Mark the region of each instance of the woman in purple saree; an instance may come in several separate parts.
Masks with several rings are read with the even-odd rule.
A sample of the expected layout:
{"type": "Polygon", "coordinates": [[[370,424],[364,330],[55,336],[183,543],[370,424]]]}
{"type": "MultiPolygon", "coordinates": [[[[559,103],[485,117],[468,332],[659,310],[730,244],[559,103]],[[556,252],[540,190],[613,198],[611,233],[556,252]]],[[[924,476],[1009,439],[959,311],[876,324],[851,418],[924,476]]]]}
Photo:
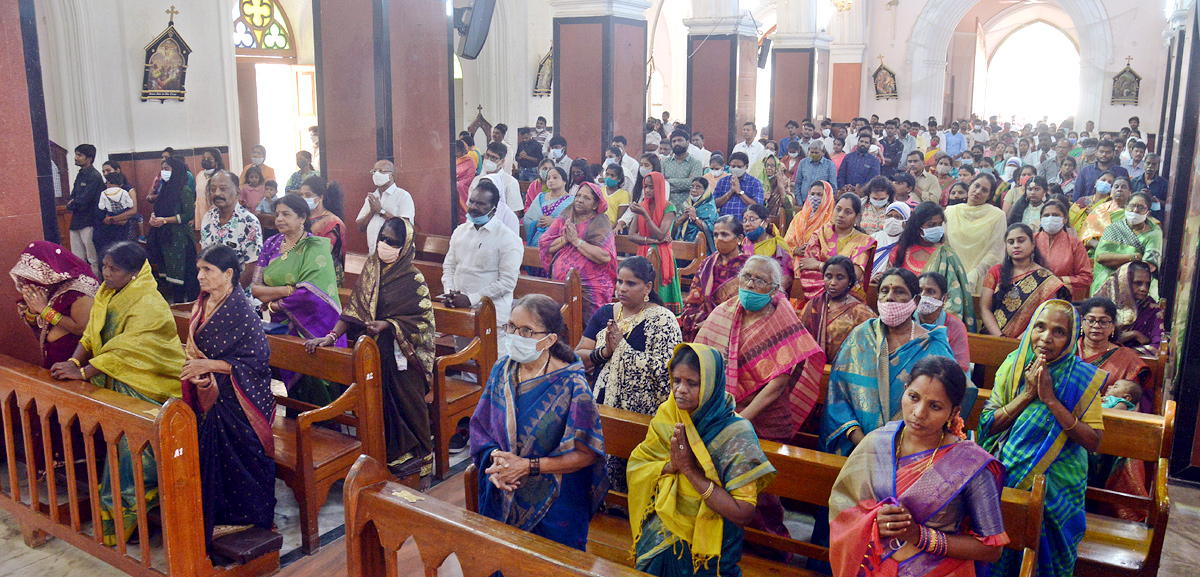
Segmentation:
{"type": "Polygon", "coordinates": [[[1003,466],[988,452],[962,437],[960,410],[966,390],[966,375],[952,358],[930,355],[916,364],[901,402],[903,421],[893,421],[865,436],[844,464],[830,496],[831,562],[834,577],[869,576],[976,576],[976,562],[994,562],[1009,541],[1003,527],[1000,500],[1005,475],[1003,466]]]}
{"type": "MultiPolygon", "coordinates": [[[[308,204],[299,195],[285,195],[274,202],[276,228],[280,233],[265,241],[250,291],[271,314],[271,321],[286,326],[286,333],[307,340],[326,336],[336,325],[342,310],[338,295],[334,260],[329,240],[307,232],[309,212],[308,204]]],[[[288,388],[290,397],[319,406],[327,405],[341,395],[340,387],[309,377],[282,370],[280,375],[288,388]]],[[[335,342],[335,346],[347,346],[344,337],[335,342]]]]}

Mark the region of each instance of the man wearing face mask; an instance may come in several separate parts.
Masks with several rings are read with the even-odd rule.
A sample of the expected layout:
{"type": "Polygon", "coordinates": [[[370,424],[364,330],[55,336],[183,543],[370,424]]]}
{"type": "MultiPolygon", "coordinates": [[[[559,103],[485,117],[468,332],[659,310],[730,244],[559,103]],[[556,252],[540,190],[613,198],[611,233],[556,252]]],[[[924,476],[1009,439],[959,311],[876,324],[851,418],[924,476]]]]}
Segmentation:
{"type": "Polygon", "coordinates": [[[193,228],[199,232],[201,223],[210,206],[209,191],[209,182],[215,172],[226,170],[221,153],[213,148],[200,149],[202,171],[195,176],[196,186],[196,193],[195,211],[193,221],[193,228]]]}
{"type": "Polygon", "coordinates": [[[506,155],[507,151],[503,143],[493,142],[488,145],[484,155],[480,175],[476,176],[470,185],[473,190],[482,181],[489,178],[498,185],[501,191],[502,203],[510,207],[515,206],[523,208],[523,204],[519,182],[508,172],[502,169],[502,160],[506,155]]]}
{"type": "Polygon", "coordinates": [[[394,164],[386,159],[379,159],[371,171],[372,181],[376,188],[368,194],[363,206],[356,218],[356,223],[360,231],[366,231],[368,254],[373,254],[376,248],[380,230],[387,220],[394,217],[401,217],[413,224],[415,216],[415,206],[410,193],[396,185],[394,178],[394,164]]]}
{"type": "Polygon", "coordinates": [[[555,136],[549,140],[549,146],[547,150],[547,156],[555,162],[557,166],[568,172],[573,161],[567,154],[567,140],[561,136],[555,136]]]}
{"type": "Polygon", "coordinates": [[[1097,180],[1104,172],[1112,171],[1115,177],[1129,177],[1128,171],[1114,162],[1115,146],[1111,140],[1105,139],[1099,143],[1096,153],[1096,162],[1085,166],[1080,169],[1072,199],[1072,201],[1077,201],[1080,197],[1094,194],[1097,180]]]}
{"type": "Polygon", "coordinates": [[[611,145],[618,148],[620,154],[616,154],[614,158],[620,165],[624,174],[627,177],[626,184],[626,190],[633,190],[634,183],[632,179],[638,172],[640,165],[638,159],[632,156],[627,153],[628,142],[625,136],[618,135],[613,138],[611,145]]]}
{"type": "Polygon", "coordinates": [[[276,180],[275,176],[275,172],[273,168],[265,164],[266,148],[261,144],[255,144],[251,150],[250,164],[245,165],[240,176],[240,182],[246,182],[246,172],[252,166],[258,166],[262,173],[263,181],[272,180],[276,180]]]}
{"type": "Polygon", "coordinates": [[[719,180],[714,190],[714,198],[722,216],[731,215],[740,220],[747,207],[753,204],[761,204],[764,199],[764,190],[761,182],[755,177],[747,174],[748,158],[744,152],[735,152],[730,155],[729,163],[730,167],[730,175],[719,180]]]}
{"type": "Polygon", "coordinates": [[[671,155],[661,160],[662,173],[669,185],[669,199],[677,207],[683,206],[689,195],[692,181],[702,176],[704,166],[688,153],[688,145],[691,137],[686,132],[677,129],[671,135],[671,155]]]}
{"type": "Polygon", "coordinates": [[[1164,216],[1163,201],[1167,198],[1168,188],[1168,181],[1158,173],[1161,161],[1159,155],[1152,153],[1147,153],[1143,162],[1144,173],[1132,180],[1132,192],[1149,192],[1153,197],[1150,215],[1162,222],[1164,216]]]}
{"type": "Polygon", "coordinates": [[[842,160],[837,179],[839,189],[847,190],[852,188],[861,195],[861,189],[874,178],[880,175],[881,163],[878,157],[869,153],[872,137],[869,129],[864,129],[858,133],[856,149],[842,160]]]}
{"type": "MultiPolygon", "coordinates": [[[[499,208],[500,192],[491,180],[483,180],[471,191],[467,203],[467,222],[458,226],[452,234],[449,248],[443,264],[442,286],[446,293],[438,297],[446,307],[461,308],[477,306],[483,296],[490,298],[495,306],[498,327],[507,323],[510,317],[513,295],[522,261],[524,250],[520,237],[495,218],[499,208]]],[[[500,355],[506,354],[504,330],[497,331],[500,355]]]]}
{"type": "Polygon", "coordinates": [[[814,139],[806,151],[808,156],[798,162],[795,170],[793,191],[796,201],[796,206],[801,207],[807,200],[809,191],[816,181],[823,181],[833,184],[837,178],[837,173],[834,163],[825,155],[824,144],[820,139],[814,139]]]}

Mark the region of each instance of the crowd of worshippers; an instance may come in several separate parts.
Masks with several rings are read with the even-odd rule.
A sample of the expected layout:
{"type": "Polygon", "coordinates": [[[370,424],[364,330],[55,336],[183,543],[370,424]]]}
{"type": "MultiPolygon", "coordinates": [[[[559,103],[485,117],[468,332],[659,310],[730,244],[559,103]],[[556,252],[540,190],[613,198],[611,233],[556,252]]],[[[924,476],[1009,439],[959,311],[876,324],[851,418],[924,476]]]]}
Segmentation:
{"type": "MultiPolygon", "coordinates": [[[[275,498],[268,332],[301,337],[309,351],[372,336],[380,348],[387,461],[394,474],[430,476],[434,460],[426,395],[433,380],[435,306],[472,307],[488,296],[496,308],[501,359],[487,372],[482,401],[457,440],[481,472],[480,512],[582,550],[591,518],[609,488],[628,494],[638,569],[657,575],[736,573],[745,526],[787,536],[782,501],[761,491],[776,474],[758,440],[789,443],[800,430],[817,434],[820,450],[849,457],[812,540],[831,545],[836,575],[858,574],[860,562],[890,546],[875,575],[915,561],[943,575],[976,562],[991,575],[1010,575],[1021,561],[1005,544],[1000,492],[1044,473],[1048,482],[1039,575],[1070,575],[1085,522],[1084,491],[1103,430],[1101,407],[1153,413],[1156,394],[1144,356],[1157,357],[1164,331],[1155,275],[1162,255],[1161,203],[1166,185],[1131,118],[1129,145],[1066,125],[1003,126],[977,119],[940,124],[856,119],[850,127],[789,122],[787,138],[762,142],[751,123],[728,156],[706,150],[703,137],[664,116],[646,122],[645,153],[633,158],[625,137],[615,137],[601,165],[569,156],[566,139],[550,133],[544,119],[520,131],[517,147],[505,145],[507,126],[497,125],[482,156],[466,133],[459,136],[456,190],[464,218],[452,234],[440,278],[445,294],[432,295],[418,267],[413,198],[395,183],[393,163],[382,159],[372,167],[373,186],[351,229],[343,222],[342,189],[316,172],[309,152],[296,153],[297,169],[280,192],[260,145],[240,175],[223,168],[218,151],[205,150],[199,175],[168,150],[148,200],[155,205],[149,221],[136,227],[136,197],[114,161],[95,171],[93,146],[75,149],[80,172],[71,195],[71,250],[41,240],[28,245],[10,272],[22,296],[17,305],[55,379],[81,379],[155,404],[180,396],[197,412],[206,536],[237,526],[272,527],[275,498]],[[976,431],[962,430],[975,398],[968,332],[1020,339],[1001,367],[976,431]],[[520,274],[562,279],[573,269],[582,281],[585,325],[581,342],[568,342],[559,303],[543,295],[512,296],[520,274]],[[647,438],[627,461],[606,456],[597,404],[655,416],[647,438]],[[365,234],[370,252],[344,307],[339,295],[349,234],[365,234]],[[708,245],[685,295],[672,240],[708,245]],[[190,335],[181,343],[169,304],[192,302],[190,335]],[[911,495],[925,476],[958,479],[936,495],[911,495]],[[920,519],[901,503],[909,499],[946,499],[921,508],[939,513],[920,519]],[[522,267],[525,247],[537,247],[541,267],[522,267]],[[637,246],[637,255],[617,256],[618,234],[637,246]],[[825,365],[831,365],[826,398],[818,398],[825,365]]],[[[288,396],[323,406],[339,396],[343,387],[299,374],[282,373],[288,396]]],[[[130,458],[121,458],[124,514],[137,511],[130,458]]],[[[145,488],[154,488],[153,466],[146,466],[145,488]]]]}

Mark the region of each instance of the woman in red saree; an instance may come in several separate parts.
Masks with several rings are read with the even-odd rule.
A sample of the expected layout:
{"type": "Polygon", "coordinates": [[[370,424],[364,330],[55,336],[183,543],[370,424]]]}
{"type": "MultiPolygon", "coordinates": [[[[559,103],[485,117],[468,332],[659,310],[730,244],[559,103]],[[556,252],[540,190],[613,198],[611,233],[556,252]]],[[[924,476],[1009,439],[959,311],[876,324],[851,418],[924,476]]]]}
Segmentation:
{"type": "Polygon", "coordinates": [[[850,293],[850,288],[856,284],[857,279],[854,265],[849,258],[838,255],[825,262],[823,268],[825,291],[815,298],[807,302],[799,317],[808,332],[813,335],[817,343],[825,353],[827,359],[835,359],[844,341],[853,329],[864,322],[877,316],[873,310],[856,296],[850,293]]]}
{"type": "Polygon", "coordinates": [[[313,235],[329,239],[332,253],[338,286],[342,286],[344,280],[345,246],[347,229],[342,219],[344,194],[337,181],[329,182],[321,176],[313,176],[305,180],[299,189],[299,193],[306,201],[310,209],[310,230],[313,235]]]}
{"type": "Polygon", "coordinates": [[[477,172],[477,164],[468,151],[467,145],[461,140],[455,140],[456,162],[455,166],[457,195],[460,211],[460,223],[465,222],[467,210],[466,204],[471,184],[477,172]]]}
{"type": "MultiPolygon", "coordinates": [[[[1100,296],[1085,300],[1079,307],[1083,325],[1082,336],[1079,341],[1079,356],[1083,361],[1108,372],[1111,377],[1107,385],[1123,380],[1133,381],[1144,389],[1138,408],[1140,412],[1153,414],[1155,410],[1155,392],[1151,378],[1151,371],[1145,362],[1133,349],[1120,345],[1113,340],[1119,314],[1116,305],[1107,298],[1100,296]]],[[[1100,394],[1107,395],[1107,387],[1100,394]]]]}
{"type": "MultiPolygon", "coordinates": [[[[739,276],[738,298],[728,300],[717,307],[702,325],[695,343],[711,346],[726,357],[726,390],[732,394],[739,414],[750,421],[759,438],[788,443],[818,403],[819,382],[825,363],[825,354],[800,322],[785,296],[779,291],[783,274],[778,262],[768,256],[754,255],[748,259],[739,276]]],[[[782,535],[788,534],[783,524],[783,507],[778,497],[764,494],[758,496],[757,513],[749,526],[782,535]]]]}
{"type": "Polygon", "coordinates": [[[745,245],[742,224],[731,214],[718,219],[713,225],[713,234],[716,250],[702,261],[691,285],[689,293],[684,300],[680,322],[684,342],[693,342],[702,324],[715,308],[738,294],[737,276],[751,254],[745,245]]]}
{"type": "Polygon", "coordinates": [[[48,368],[71,357],[85,330],[94,298],[99,286],[90,265],[61,246],[45,241],[34,241],[27,246],[9,273],[21,296],[17,301],[17,311],[37,337],[42,355],[42,367],[48,368]]]}
{"type": "Polygon", "coordinates": [[[847,256],[856,266],[856,278],[861,281],[850,290],[860,299],[865,300],[865,284],[860,279],[866,279],[873,266],[873,255],[876,244],[875,240],[857,227],[856,223],[862,212],[861,200],[855,193],[845,193],[837,198],[830,224],[817,230],[807,241],[797,266],[797,276],[803,290],[803,301],[814,299],[824,291],[824,279],[821,270],[824,262],[836,255],[847,256]]]}
{"type": "Polygon", "coordinates": [[[998,559],[1009,538],[1005,532],[999,503],[1006,470],[993,456],[974,443],[964,440],[960,411],[966,389],[966,377],[953,359],[931,355],[916,363],[902,399],[902,418],[866,435],[843,465],[830,497],[830,559],[834,577],[878,576],[967,577],[976,575],[976,561],[990,563],[998,559]]]}
{"type": "Polygon", "coordinates": [[[1043,303],[1056,298],[1069,299],[1071,295],[1070,291],[1061,280],[1045,267],[1045,262],[1034,241],[1032,229],[1023,223],[1016,223],[1009,226],[1004,236],[1006,255],[1002,263],[991,267],[984,280],[980,295],[981,315],[987,334],[1018,339],[1025,331],[1032,319],[1034,311],[1043,303]]]}

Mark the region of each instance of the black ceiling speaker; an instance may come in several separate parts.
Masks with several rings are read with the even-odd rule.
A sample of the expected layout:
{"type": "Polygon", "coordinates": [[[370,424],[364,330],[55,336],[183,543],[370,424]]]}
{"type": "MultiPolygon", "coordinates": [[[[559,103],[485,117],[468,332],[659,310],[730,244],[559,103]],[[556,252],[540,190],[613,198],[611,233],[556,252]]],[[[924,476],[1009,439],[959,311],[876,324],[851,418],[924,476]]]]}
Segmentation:
{"type": "Polygon", "coordinates": [[[485,43],[488,34],[496,0],[475,0],[470,8],[458,8],[454,10],[454,26],[460,36],[456,52],[459,57],[464,59],[473,60],[477,58],[485,43]]]}

